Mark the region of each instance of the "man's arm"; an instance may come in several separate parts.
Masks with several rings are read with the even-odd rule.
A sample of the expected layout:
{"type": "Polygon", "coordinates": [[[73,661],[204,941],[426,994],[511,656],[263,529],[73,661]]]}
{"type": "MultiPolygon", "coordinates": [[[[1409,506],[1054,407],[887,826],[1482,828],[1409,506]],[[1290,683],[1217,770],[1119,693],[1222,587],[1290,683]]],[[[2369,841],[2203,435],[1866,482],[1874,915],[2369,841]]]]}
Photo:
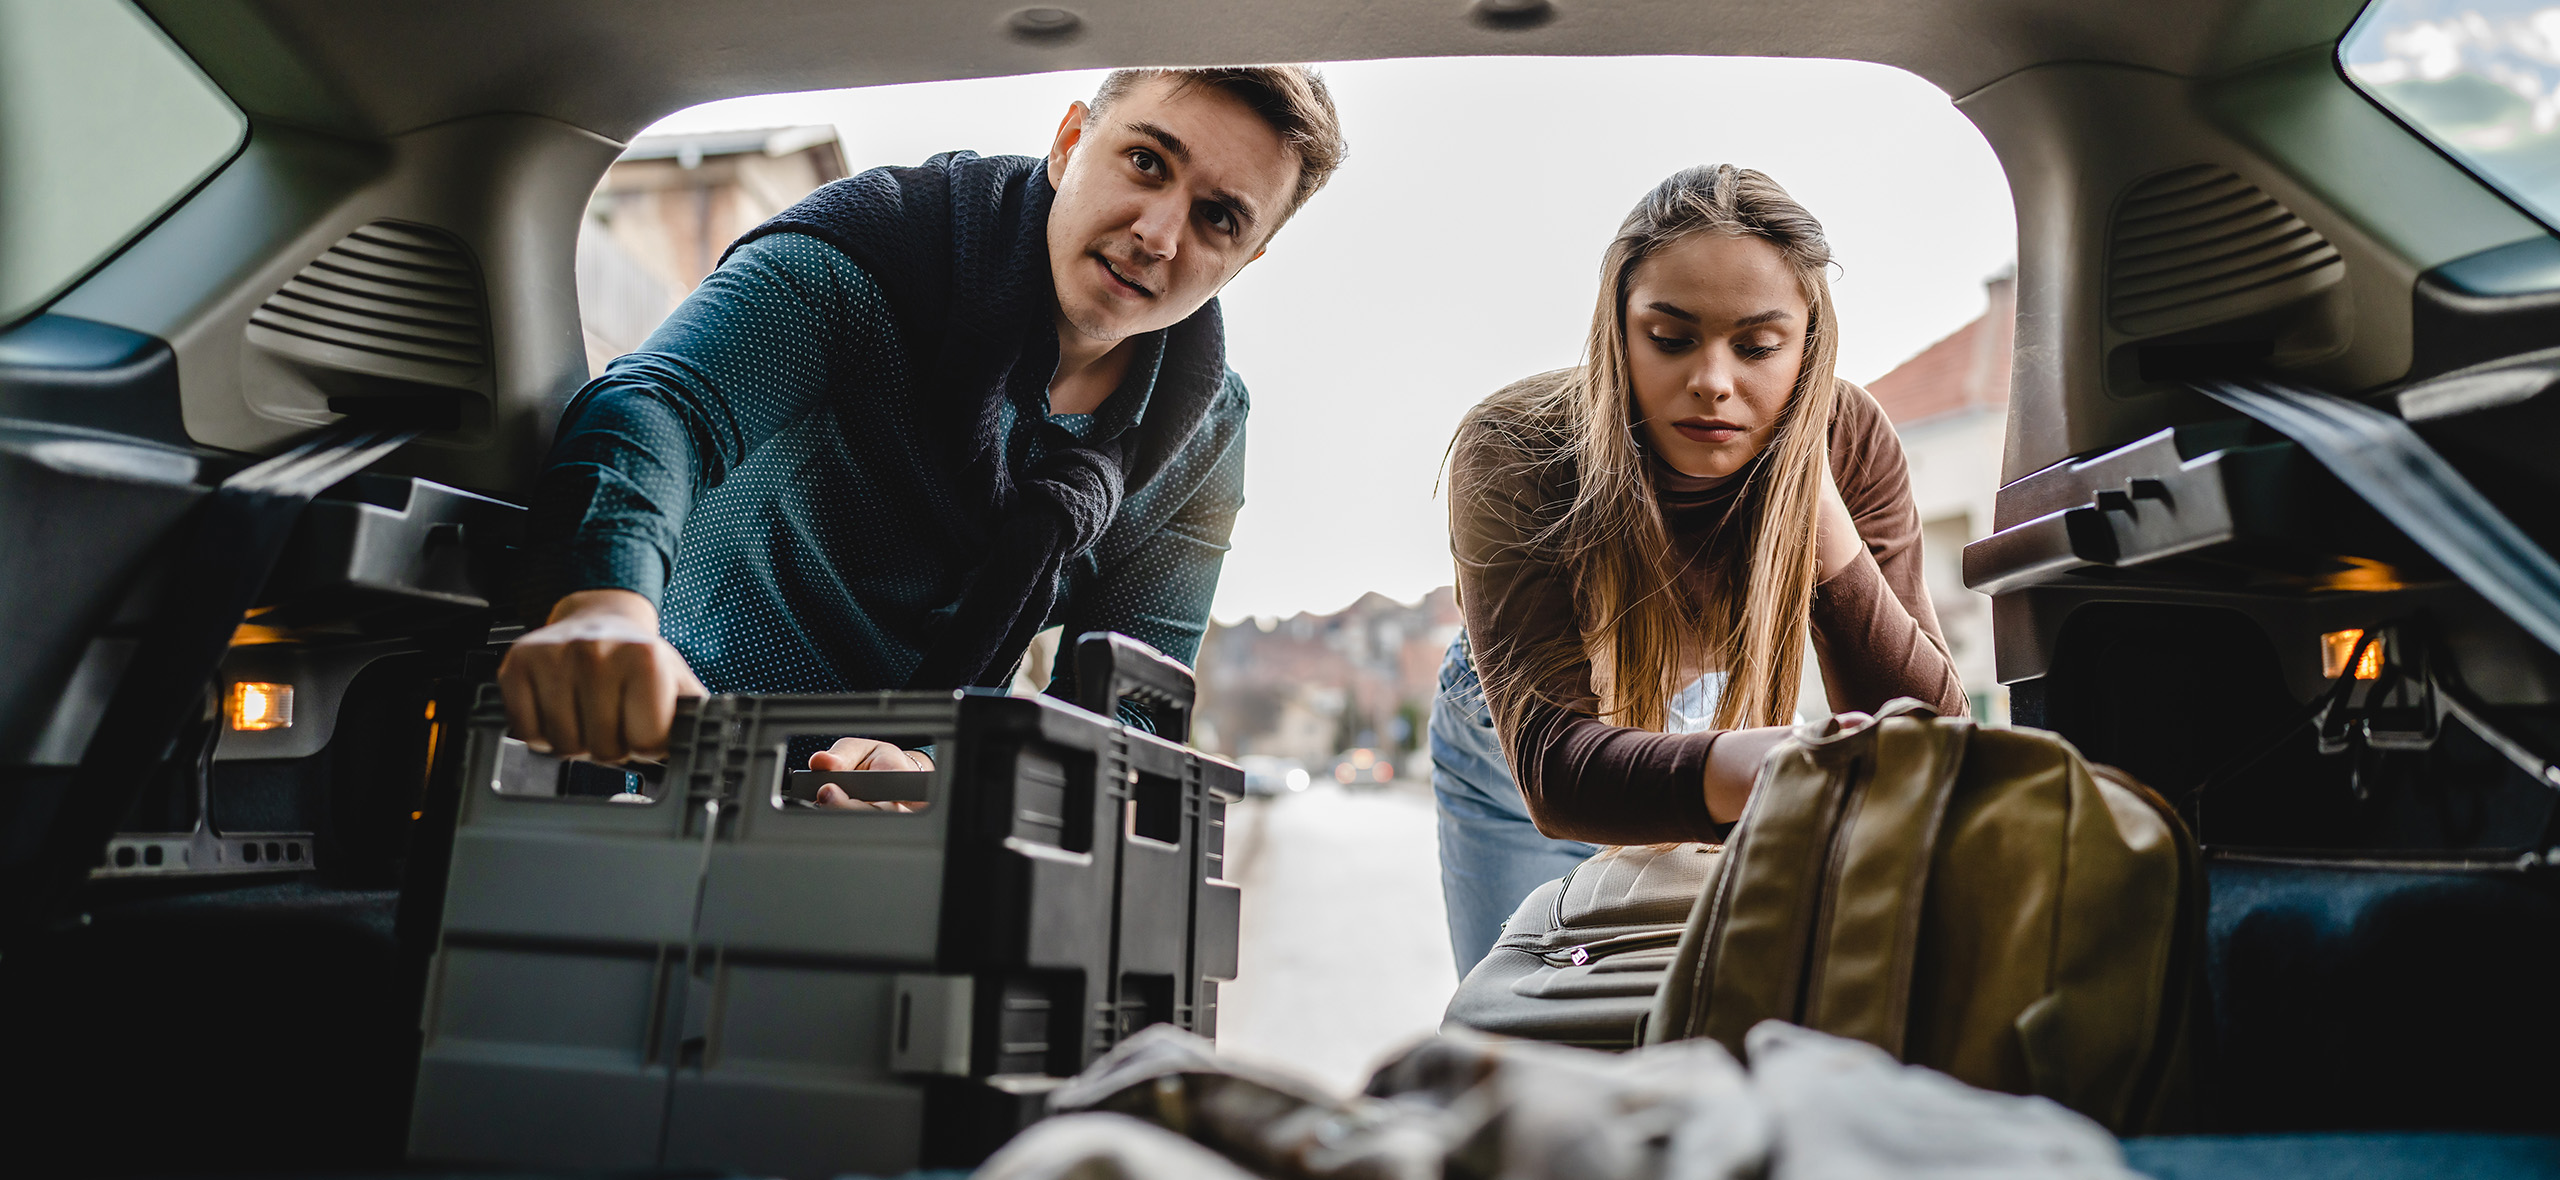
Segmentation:
{"type": "MultiPolygon", "coordinates": [[[[1238,409],[1215,448],[1184,462],[1202,464],[1194,491],[1159,530],[1144,540],[1127,558],[1075,590],[1061,624],[1060,653],[1047,694],[1074,700],[1073,646],[1079,635],[1094,631],[1117,631],[1137,639],[1189,666],[1197,657],[1237,511],[1241,508],[1245,444],[1242,385],[1231,374],[1225,398],[1233,398],[1238,409]]],[[[1123,709],[1124,718],[1154,730],[1154,718],[1135,707],[1123,709]]]]}
{"type": "Polygon", "coordinates": [[[500,669],[500,680],[516,735],[562,755],[586,754],[607,761],[663,751],[677,696],[704,692],[683,659],[660,635],[657,605],[668,580],[686,514],[694,502],[772,436],[828,397],[841,355],[896,346],[887,307],[875,284],[839,250],[799,234],[777,234],[743,245],[678,307],[637,352],[616,361],[570,402],[534,498],[530,544],[536,595],[558,595],[543,626],[516,640],[500,669]]]}

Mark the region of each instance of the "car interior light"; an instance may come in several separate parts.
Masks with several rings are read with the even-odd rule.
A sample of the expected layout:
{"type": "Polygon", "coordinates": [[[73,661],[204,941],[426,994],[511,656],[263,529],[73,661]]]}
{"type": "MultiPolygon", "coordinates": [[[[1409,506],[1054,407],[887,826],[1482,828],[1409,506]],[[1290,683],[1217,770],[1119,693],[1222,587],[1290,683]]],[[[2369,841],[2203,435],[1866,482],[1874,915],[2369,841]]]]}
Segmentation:
{"type": "Polygon", "coordinates": [[[2345,671],[2348,660],[2352,657],[2356,660],[2354,678],[2358,680],[2374,680],[2380,677],[2384,662],[2384,642],[2380,636],[2365,647],[2360,657],[2355,655],[2355,648],[2366,632],[2361,629],[2348,629],[2322,634],[2322,665],[2324,678],[2335,679],[2345,671]]]}
{"type": "Polygon", "coordinates": [[[238,731],[265,731],[291,727],[293,717],[293,687],[288,684],[242,681],[232,684],[228,700],[229,727],[238,731]]]}

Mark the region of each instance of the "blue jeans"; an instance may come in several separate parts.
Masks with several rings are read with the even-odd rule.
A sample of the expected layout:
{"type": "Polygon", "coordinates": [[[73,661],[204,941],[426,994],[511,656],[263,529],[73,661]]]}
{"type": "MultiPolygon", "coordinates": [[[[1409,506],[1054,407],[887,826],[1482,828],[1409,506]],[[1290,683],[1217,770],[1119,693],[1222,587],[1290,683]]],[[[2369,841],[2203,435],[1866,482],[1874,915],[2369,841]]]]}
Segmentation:
{"type": "Polygon", "coordinates": [[[1596,845],[1547,837],[1535,828],[1497,736],[1472,661],[1468,637],[1462,631],[1450,647],[1440,674],[1440,689],[1428,724],[1444,900],[1453,957],[1462,977],[1492,949],[1505,921],[1532,889],[1562,876],[1600,849],[1596,845]]]}

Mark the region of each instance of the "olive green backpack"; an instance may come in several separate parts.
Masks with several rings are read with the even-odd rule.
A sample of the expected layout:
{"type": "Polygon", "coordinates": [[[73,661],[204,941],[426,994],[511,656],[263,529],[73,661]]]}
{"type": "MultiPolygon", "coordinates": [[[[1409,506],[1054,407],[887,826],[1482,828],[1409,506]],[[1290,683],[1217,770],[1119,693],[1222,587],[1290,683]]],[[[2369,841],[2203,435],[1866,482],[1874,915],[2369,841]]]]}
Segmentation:
{"type": "Polygon", "coordinates": [[[2063,739],[2032,729],[1984,729],[1905,698],[1851,728],[1805,727],[1765,763],[1741,821],[1697,898],[1643,1029],[1646,1042],[1710,1036],[1739,1054],[1751,1026],[1771,1018],[1862,1040],[1985,1089],[2047,1096],[2123,1134],[2171,1129],[2187,1120],[2191,1036],[2201,1015],[2197,989],[2203,880],[2192,837],[2162,798],[2114,769],[2089,764],[2063,739]]]}

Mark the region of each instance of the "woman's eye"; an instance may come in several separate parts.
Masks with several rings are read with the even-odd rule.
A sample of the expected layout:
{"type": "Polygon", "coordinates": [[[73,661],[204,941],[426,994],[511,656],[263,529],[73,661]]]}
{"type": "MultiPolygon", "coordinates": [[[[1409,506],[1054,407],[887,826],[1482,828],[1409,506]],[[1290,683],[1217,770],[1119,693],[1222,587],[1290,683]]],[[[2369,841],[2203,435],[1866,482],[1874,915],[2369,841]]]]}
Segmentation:
{"type": "Polygon", "coordinates": [[[1649,338],[1659,350],[1669,354],[1683,351],[1692,346],[1693,342],[1686,338],[1668,338],[1648,333],[1649,338]]]}
{"type": "Polygon", "coordinates": [[[1782,345],[1758,345],[1745,344],[1736,346],[1737,352],[1746,359],[1755,360],[1763,359],[1781,351],[1782,345]]]}

